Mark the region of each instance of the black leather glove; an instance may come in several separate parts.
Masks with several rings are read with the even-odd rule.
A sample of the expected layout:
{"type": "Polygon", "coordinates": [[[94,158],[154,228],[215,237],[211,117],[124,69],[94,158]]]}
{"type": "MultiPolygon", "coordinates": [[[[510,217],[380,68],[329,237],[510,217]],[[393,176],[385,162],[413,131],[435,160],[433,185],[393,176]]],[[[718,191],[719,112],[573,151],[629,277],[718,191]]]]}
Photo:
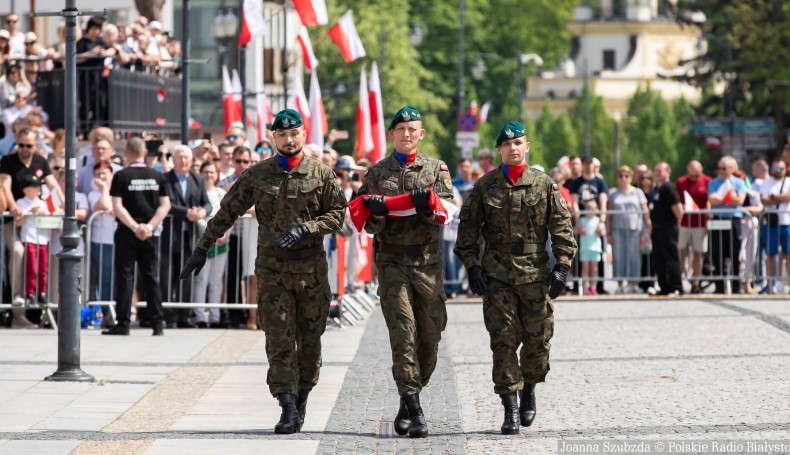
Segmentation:
{"type": "Polygon", "coordinates": [[[429,191],[425,188],[418,188],[410,191],[410,197],[415,206],[416,213],[419,215],[427,215],[431,213],[429,206],[429,191]]]}
{"type": "Polygon", "coordinates": [[[548,294],[551,299],[555,299],[561,295],[568,277],[569,266],[564,264],[556,264],[549,278],[549,290],[548,294]]]}
{"type": "Polygon", "coordinates": [[[384,196],[376,196],[374,195],[365,200],[365,202],[372,215],[377,216],[386,216],[389,212],[386,206],[384,196]]]}
{"type": "Polygon", "coordinates": [[[207,259],[207,251],[196,247],[191,255],[187,260],[182,269],[180,275],[180,279],[183,280],[187,278],[194,270],[194,275],[197,276],[205,264],[207,259]]]}
{"type": "Polygon", "coordinates": [[[476,295],[482,296],[487,293],[487,278],[483,269],[479,266],[472,266],[468,271],[468,277],[470,288],[476,295]]]}
{"type": "Polygon", "coordinates": [[[281,249],[289,249],[308,236],[309,232],[307,228],[303,223],[299,225],[291,228],[275,240],[275,245],[281,249]]]}

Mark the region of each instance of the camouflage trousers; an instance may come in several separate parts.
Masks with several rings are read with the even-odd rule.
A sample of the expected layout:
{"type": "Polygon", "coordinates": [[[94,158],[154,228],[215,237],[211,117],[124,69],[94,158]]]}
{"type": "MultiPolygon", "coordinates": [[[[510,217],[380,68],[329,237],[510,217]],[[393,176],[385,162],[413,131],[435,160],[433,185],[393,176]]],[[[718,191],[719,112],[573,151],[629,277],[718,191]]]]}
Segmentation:
{"type": "Polygon", "coordinates": [[[283,393],[297,393],[299,389],[311,390],[317,384],[322,363],[321,354],[321,337],[326,327],[331,296],[328,280],[326,259],[314,260],[314,268],[295,267],[301,270],[297,273],[258,267],[256,274],[259,285],[258,310],[260,324],[265,333],[266,353],[269,365],[267,376],[267,383],[273,396],[283,393]]]}
{"type": "Polygon", "coordinates": [[[546,284],[541,282],[518,285],[510,285],[489,277],[488,293],[483,299],[484,322],[490,337],[490,346],[493,356],[493,368],[492,375],[495,393],[502,394],[522,390],[524,383],[543,383],[550,368],[549,362],[550,340],[553,335],[553,303],[547,294],[549,289],[546,284]],[[521,344],[520,360],[516,353],[521,344]]]}
{"type": "Polygon", "coordinates": [[[441,263],[419,266],[409,266],[384,262],[377,262],[379,277],[378,293],[389,333],[393,363],[392,371],[399,395],[419,393],[428,383],[436,366],[439,342],[447,321],[441,263]]]}

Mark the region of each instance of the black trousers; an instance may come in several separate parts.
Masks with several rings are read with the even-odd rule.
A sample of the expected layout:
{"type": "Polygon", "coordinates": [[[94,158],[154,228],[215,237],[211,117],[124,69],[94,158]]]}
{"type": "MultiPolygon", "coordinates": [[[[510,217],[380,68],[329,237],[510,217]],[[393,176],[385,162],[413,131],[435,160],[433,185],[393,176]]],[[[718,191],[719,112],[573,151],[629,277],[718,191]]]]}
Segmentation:
{"type": "Polygon", "coordinates": [[[119,226],[115,232],[114,238],[116,251],[114,260],[116,279],[116,308],[117,324],[128,327],[130,323],[135,262],[138,266],[140,283],[142,288],[146,290],[147,313],[154,324],[162,324],[164,317],[164,312],[162,306],[162,297],[159,285],[159,257],[157,253],[157,237],[152,237],[144,241],[139,240],[127,227],[119,226]]]}
{"type": "MultiPolygon", "coordinates": [[[[710,247],[714,270],[713,275],[724,275],[727,271],[725,268],[725,262],[728,258],[731,262],[730,275],[740,277],[740,264],[739,255],[741,247],[741,218],[733,218],[731,221],[731,230],[710,230],[710,236],[711,242],[710,247]]],[[[715,292],[721,294],[725,293],[724,280],[712,280],[715,284],[715,292]]],[[[740,280],[737,278],[732,280],[732,293],[738,293],[740,289],[740,280]]]]}
{"type": "Polygon", "coordinates": [[[679,229],[676,223],[655,224],[653,227],[652,236],[654,269],[656,273],[659,287],[662,293],[668,293],[678,291],[682,292],[682,282],[678,246],[679,229]]]}
{"type": "MultiPolygon", "coordinates": [[[[243,268],[241,263],[242,259],[241,250],[241,238],[236,235],[230,235],[228,245],[228,260],[227,273],[225,283],[226,303],[231,304],[241,303],[241,281],[243,268]]],[[[229,324],[233,327],[237,327],[246,323],[246,312],[243,310],[229,310],[228,314],[229,324]]]]}

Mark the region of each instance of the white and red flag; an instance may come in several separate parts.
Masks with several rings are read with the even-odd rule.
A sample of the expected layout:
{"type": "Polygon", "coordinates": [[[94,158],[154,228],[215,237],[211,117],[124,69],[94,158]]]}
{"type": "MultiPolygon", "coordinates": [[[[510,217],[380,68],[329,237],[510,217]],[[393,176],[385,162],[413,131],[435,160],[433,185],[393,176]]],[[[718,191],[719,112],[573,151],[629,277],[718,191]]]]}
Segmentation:
{"type": "Polygon", "coordinates": [[[320,87],[316,71],[313,71],[311,75],[310,96],[309,100],[310,114],[310,130],[308,143],[315,144],[323,149],[324,145],[324,138],[328,127],[326,115],[320,87]]]}
{"type": "Polygon", "coordinates": [[[384,122],[381,86],[378,72],[377,63],[374,61],[371,66],[369,81],[369,111],[373,148],[368,157],[370,161],[374,164],[379,161],[385,156],[386,142],[386,128],[384,122]]]}
{"type": "Polygon", "coordinates": [[[306,70],[311,71],[317,66],[318,60],[314,54],[311,41],[306,27],[302,27],[299,32],[297,37],[297,41],[301,49],[304,60],[305,68],[306,70]]]}
{"type": "Polygon", "coordinates": [[[243,47],[251,41],[266,34],[267,28],[260,7],[259,0],[244,0],[243,5],[243,9],[241,29],[239,33],[239,41],[238,46],[243,47]]]}
{"type": "Polygon", "coordinates": [[[307,141],[309,144],[311,127],[311,116],[309,102],[303,86],[302,77],[301,72],[295,71],[294,73],[293,88],[293,97],[291,100],[291,104],[296,111],[302,116],[303,125],[307,134],[307,141]]]}
{"type": "Polygon", "coordinates": [[[241,113],[240,90],[238,99],[234,92],[234,88],[226,66],[223,64],[222,71],[222,85],[225,133],[229,130],[232,123],[236,122],[240,122],[242,117],[241,113]]]}
{"type": "Polygon", "coordinates": [[[719,188],[713,195],[717,198],[721,200],[724,205],[729,205],[732,199],[735,195],[735,190],[730,180],[726,179],[719,188]]]}
{"type": "Polygon", "coordinates": [[[354,25],[352,10],[348,10],[338,21],[335,25],[331,27],[327,33],[338,47],[346,63],[350,63],[366,55],[364,47],[354,25]]]}
{"type": "MultiPolygon", "coordinates": [[[[439,197],[433,190],[428,189],[429,197],[428,205],[432,212],[435,220],[440,222],[446,225],[450,224],[458,209],[452,202],[439,197]]],[[[388,210],[387,218],[396,218],[412,216],[416,214],[416,210],[409,193],[405,193],[397,196],[385,197],[385,204],[388,210]]],[[[370,212],[365,202],[371,195],[365,195],[356,198],[349,203],[348,207],[353,227],[356,232],[362,232],[367,221],[370,215],[370,212]]]]}
{"type": "Polygon", "coordinates": [[[366,77],[365,74],[365,66],[363,65],[361,69],[360,77],[358,106],[356,114],[357,132],[356,142],[357,152],[357,160],[364,158],[372,151],[374,147],[371,129],[370,103],[366,77]]]}
{"type": "Polygon", "coordinates": [[[683,194],[684,202],[684,211],[695,211],[699,210],[699,206],[698,205],[693,199],[689,192],[685,189],[683,194]]]}
{"type": "Polygon", "coordinates": [[[304,26],[326,25],[328,22],[328,17],[325,0],[293,0],[294,6],[304,26]]]}

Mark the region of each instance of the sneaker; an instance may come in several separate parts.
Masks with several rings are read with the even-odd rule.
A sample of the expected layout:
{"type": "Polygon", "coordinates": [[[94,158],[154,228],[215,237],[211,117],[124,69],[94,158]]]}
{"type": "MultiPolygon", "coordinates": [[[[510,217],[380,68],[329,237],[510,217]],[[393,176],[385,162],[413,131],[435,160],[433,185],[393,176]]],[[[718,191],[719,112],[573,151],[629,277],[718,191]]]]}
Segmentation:
{"type": "Polygon", "coordinates": [[[593,293],[594,289],[590,288],[586,288],[585,290],[584,288],[583,295],[585,296],[589,296],[593,295],[593,293]]]}
{"type": "Polygon", "coordinates": [[[20,306],[25,305],[25,300],[21,295],[17,294],[15,294],[13,300],[13,305],[20,306]]]}
{"type": "MultiPolygon", "coordinates": [[[[596,288],[591,288],[590,291],[591,295],[593,295],[594,296],[599,294],[596,288]]],[[[604,293],[607,291],[602,291],[600,292],[604,293]]]]}
{"type": "Polygon", "coordinates": [[[38,303],[42,305],[45,305],[49,303],[48,299],[45,293],[41,293],[38,297],[38,303]]]}
{"type": "Polygon", "coordinates": [[[659,294],[659,291],[654,287],[652,286],[647,289],[647,294],[651,296],[655,296],[659,294]]]}
{"type": "Polygon", "coordinates": [[[26,297],[25,302],[25,306],[28,308],[36,308],[37,306],[37,302],[36,298],[34,294],[30,294],[26,297]]]}
{"type": "Polygon", "coordinates": [[[153,325],[153,329],[152,336],[163,336],[164,334],[164,324],[162,323],[156,323],[153,325]]]}
{"type": "Polygon", "coordinates": [[[115,325],[115,326],[107,330],[101,332],[102,335],[114,335],[127,336],[131,334],[127,326],[115,325]]]}

